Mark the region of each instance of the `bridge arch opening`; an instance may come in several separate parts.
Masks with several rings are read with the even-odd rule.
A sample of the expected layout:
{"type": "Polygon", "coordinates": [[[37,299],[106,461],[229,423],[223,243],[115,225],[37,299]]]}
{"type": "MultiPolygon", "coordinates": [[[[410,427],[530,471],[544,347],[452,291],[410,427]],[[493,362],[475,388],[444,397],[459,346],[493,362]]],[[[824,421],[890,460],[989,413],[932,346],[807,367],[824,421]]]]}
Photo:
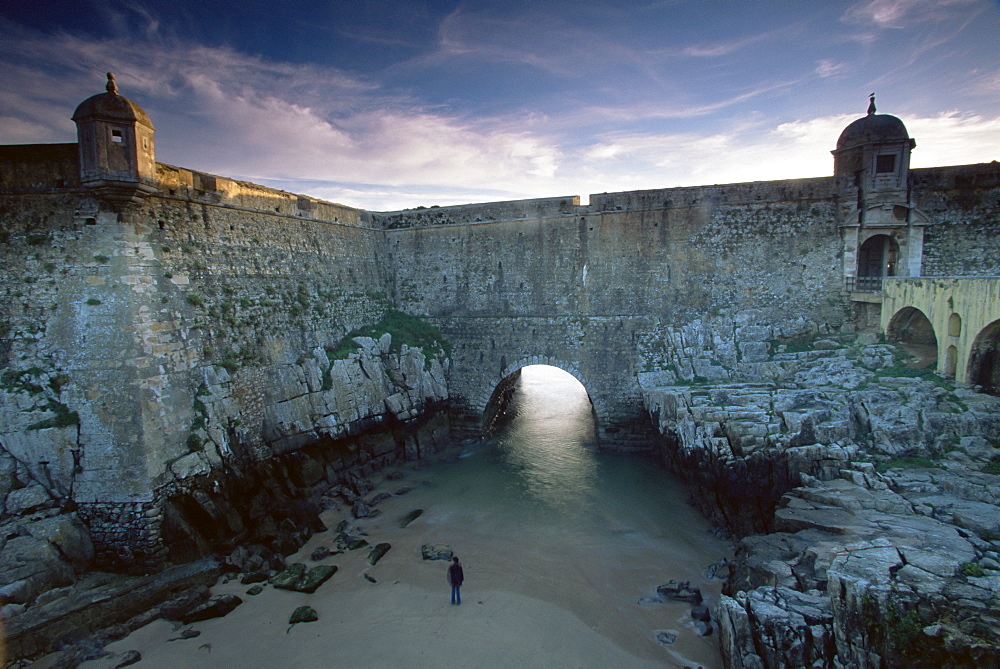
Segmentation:
{"type": "Polygon", "coordinates": [[[887,327],[886,334],[889,340],[898,344],[914,358],[908,364],[912,367],[923,369],[928,368],[934,369],[937,362],[937,356],[938,344],[933,325],[922,311],[913,307],[905,307],[893,315],[887,327]]]}
{"type": "Polygon", "coordinates": [[[982,329],[973,342],[970,352],[967,370],[967,376],[969,383],[982,387],[985,392],[995,395],[1000,395],[1000,318],[982,329]]]}
{"type": "Polygon", "coordinates": [[[492,437],[509,422],[519,416],[543,422],[568,421],[564,428],[568,428],[587,446],[596,445],[597,416],[592,402],[583,380],[557,366],[548,364],[524,364],[513,368],[496,386],[486,406],[483,417],[483,431],[485,436],[492,437]]]}
{"type": "Polygon", "coordinates": [[[883,234],[876,234],[864,241],[861,246],[858,253],[856,287],[861,290],[879,290],[882,286],[882,278],[895,275],[899,254],[899,245],[891,236],[883,234]]]}
{"type": "Polygon", "coordinates": [[[588,499],[598,484],[599,468],[596,421],[592,402],[583,384],[571,374],[555,366],[532,364],[518,369],[506,377],[498,386],[490,405],[493,417],[486,435],[490,440],[494,455],[507,471],[515,473],[516,486],[520,491],[546,508],[570,509],[588,499]]]}

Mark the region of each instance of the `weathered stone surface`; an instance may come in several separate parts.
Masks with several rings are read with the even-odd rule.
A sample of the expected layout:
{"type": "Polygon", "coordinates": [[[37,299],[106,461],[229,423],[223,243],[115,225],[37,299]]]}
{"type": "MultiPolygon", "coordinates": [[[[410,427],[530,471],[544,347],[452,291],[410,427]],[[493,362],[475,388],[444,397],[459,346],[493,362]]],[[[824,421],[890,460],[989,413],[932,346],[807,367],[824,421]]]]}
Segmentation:
{"type": "Polygon", "coordinates": [[[380,543],[371,548],[368,558],[368,563],[374,566],[391,548],[391,544],[387,543],[380,543]]]}
{"type": "Polygon", "coordinates": [[[666,599],[683,601],[696,605],[702,603],[702,596],[700,590],[697,586],[693,586],[687,581],[678,581],[672,580],[667,583],[656,587],[657,591],[660,596],[666,599]]]}
{"type": "Polygon", "coordinates": [[[294,610],[289,619],[289,625],[294,625],[300,623],[318,621],[319,617],[317,612],[310,606],[305,605],[299,607],[294,610]]]}
{"type": "Polygon", "coordinates": [[[400,529],[406,527],[423,513],[423,509],[417,509],[410,512],[400,519],[399,524],[400,529]]]}
{"type": "Polygon", "coordinates": [[[214,597],[204,604],[195,608],[181,617],[181,623],[187,624],[224,616],[228,614],[244,601],[237,596],[230,594],[225,594],[214,597]]]}
{"type": "Polygon", "coordinates": [[[984,578],[1000,528],[1000,478],[979,472],[997,452],[981,435],[1000,435],[997,400],[959,389],[950,391],[923,379],[882,375],[881,369],[896,364],[888,346],[864,344],[861,350],[834,348],[832,338],[806,354],[775,354],[769,362],[744,362],[733,378],[755,369],[774,378],[774,385],[733,383],[723,386],[659,388],[647,390],[647,403],[665,436],[664,458],[702,493],[694,498],[719,500],[716,518],[738,532],[759,531],[740,540],[717,613],[726,664],[735,667],[823,666],[992,666],[1000,647],[1000,620],[991,612],[997,584],[984,578]],[[887,472],[878,472],[870,460],[889,464],[887,472]]]}
{"type": "Polygon", "coordinates": [[[135,664],[142,660],[142,656],[140,652],[134,649],[125,652],[114,666],[117,669],[135,664]]]}
{"type": "Polygon", "coordinates": [[[331,555],[331,551],[329,547],[325,546],[319,546],[314,549],[310,555],[310,559],[314,561],[319,561],[325,559],[331,555]]]}
{"type": "Polygon", "coordinates": [[[312,593],[333,576],[339,568],[335,565],[318,565],[308,569],[303,563],[296,563],[289,566],[289,568],[272,579],[272,585],[276,588],[308,593],[312,593]]]}
{"type": "Polygon", "coordinates": [[[77,635],[86,635],[135,618],[137,625],[144,625],[160,615],[169,619],[179,619],[181,611],[189,610],[208,596],[207,584],[215,582],[219,575],[218,566],[212,561],[206,560],[173,567],[155,575],[139,577],[102,574],[88,574],[73,588],[67,590],[65,595],[47,603],[28,607],[19,615],[6,621],[8,659],[31,657],[53,650],[56,641],[71,632],[77,635]],[[153,610],[152,618],[144,620],[141,616],[153,610]],[[169,606],[171,598],[178,598],[169,606]]]}
{"type": "Polygon", "coordinates": [[[447,545],[432,545],[424,544],[421,549],[422,559],[427,560],[451,560],[453,555],[452,548],[447,545]]]}

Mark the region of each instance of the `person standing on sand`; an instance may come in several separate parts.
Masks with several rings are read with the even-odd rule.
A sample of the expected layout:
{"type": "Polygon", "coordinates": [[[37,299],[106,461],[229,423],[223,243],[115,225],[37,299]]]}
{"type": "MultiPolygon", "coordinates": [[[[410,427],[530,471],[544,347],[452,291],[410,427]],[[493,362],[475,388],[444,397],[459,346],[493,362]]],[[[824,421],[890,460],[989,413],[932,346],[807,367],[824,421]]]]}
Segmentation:
{"type": "Polygon", "coordinates": [[[448,572],[448,580],[451,586],[451,605],[461,605],[460,588],[464,580],[464,573],[458,557],[456,556],[452,558],[453,562],[450,566],[448,572]]]}

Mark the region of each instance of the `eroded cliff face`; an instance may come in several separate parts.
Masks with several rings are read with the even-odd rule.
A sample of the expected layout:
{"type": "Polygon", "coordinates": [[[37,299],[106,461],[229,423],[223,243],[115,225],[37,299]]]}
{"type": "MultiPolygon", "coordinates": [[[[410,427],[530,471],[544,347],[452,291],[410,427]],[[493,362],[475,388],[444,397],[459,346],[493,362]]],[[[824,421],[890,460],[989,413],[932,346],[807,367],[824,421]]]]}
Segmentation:
{"type": "MultiPolygon", "coordinates": [[[[348,347],[354,351],[332,355],[321,347],[291,363],[263,368],[244,368],[231,373],[219,365],[201,368],[203,381],[193,399],[197,416],[191,427],[188,453],[172,460],[157,485],[155,503],[139,518],[142,528],[157,528],[159,560],[178,563],[230,549],[237,543],[259,545],[270,555],[280,556],[296,549],[317,529],[324,492],[339,484],[362,495],[363,478],[393,461],[422,458],[442,448],[449,435],[446,407],[448,396],[445,354],[394,344],[388,333],[380,338],[357,337],[348,347]]],[[[74,478],[58,481],[34,470],[16,449],[22,442],[5,438],[0,453],[0,563],[0,595],[5,603],[2,614],[10,621],[48,591],[69,586],[95,563],[90,531],[81,520],[70,495],[74,478]]],[[[5,393],[0,408],[6,426],[18,418],[20,396],[33,397],[30,392],[5,393]]],[[[24,432],[44,447],[69,428],[45,427],[24,432]]],[[[116,531],[129,532],[131,517],[122,517],[116,531]]]]}
{"type": "Polygon", "coordinates": [[[740,539],[724,597],[716,611],[726,665],[736,667],[994,666],[1000,659],[1000,511],[996,504],[1000,490],[1000,400],[952,385],[927,371],[910,367],[907,353],[865,335],[832,335],[793,339],[765,339],[766,327],[757,346],[746,347],[725,334],[715,336],[713,348],[665,347],[687,373],[649,374],[644,378],[646,402],[662,436],[662,458],[692,485],[692,501],[740,539]],[[704,362],[713,350],[756,350],[754,360],[739,359],[734,365],[704,362]],[[693,377],[699,366],[715,375],[693,377]]]}

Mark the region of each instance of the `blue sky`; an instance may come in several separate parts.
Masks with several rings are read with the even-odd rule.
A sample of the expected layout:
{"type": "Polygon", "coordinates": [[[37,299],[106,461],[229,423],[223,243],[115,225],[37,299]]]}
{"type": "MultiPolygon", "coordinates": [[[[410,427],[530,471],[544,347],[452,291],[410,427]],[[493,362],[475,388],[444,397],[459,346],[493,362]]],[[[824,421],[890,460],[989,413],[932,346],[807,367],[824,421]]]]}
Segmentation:
{"type": "Polygon", "coordinates": [[[144,108],[155,123],[157,160],[375,210],[520,198],[574,195],[665,187],[830,175],[836,137],[850,121],[864,114],[870,92],[876,91],[879,112],[898,115],[918,142],[911,163],[916,167],[1000,160],[1000,3],[989,0],[745,0],[425,2],[399,0],[334,2],[192,1],[0,0],[0,144],[75,141],[71,112],[84,98],[103,91],[106,70],[115,72],[121,92],[144,108]]]}

